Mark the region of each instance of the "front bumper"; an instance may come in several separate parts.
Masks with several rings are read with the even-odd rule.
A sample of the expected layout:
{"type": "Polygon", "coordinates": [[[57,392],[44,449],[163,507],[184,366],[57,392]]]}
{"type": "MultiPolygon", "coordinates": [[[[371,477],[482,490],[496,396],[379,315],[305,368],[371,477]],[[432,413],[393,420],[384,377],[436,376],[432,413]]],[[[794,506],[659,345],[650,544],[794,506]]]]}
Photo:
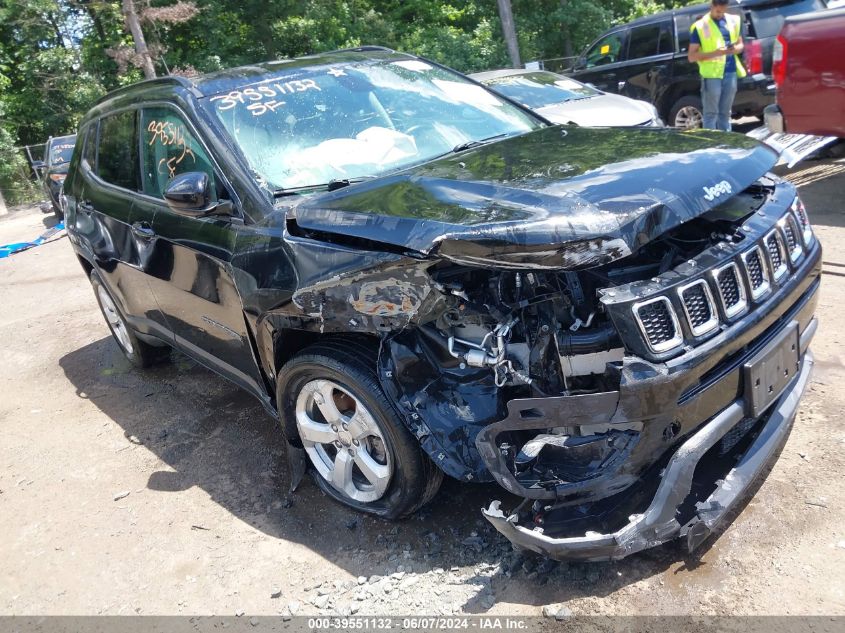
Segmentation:
{"type": "MultiPolygon", "coordinates": [[[[505,516],[497,500],[481,511],[491,524],[517,547],[533,551],[554,559],[596,561],[618,559],[684,535],[691,551],[726,522],[731,514],[754,489],[753,485],[777,456],[791,429],[800,399],[808,384],[813,364],[813,354],[807,349],[802,359],[800,371],[763,417],[765,422],[757,437],[732,469],[717,483],[714,491],[705,502],[697,504],[697,516],[682,526],[676,518],[679,508],[690,494],[696,467],[710,449],[744,419],[745,404],[742,398],[730,404],[681,445],[667,464],[653,500],[644,512],[631,516],[627,525],[611,533],[588,532],[583,536],[564,538],[551,537],[536,529],[530,530],[518,524],[516,515],[505,516]]],[[[815,319],[802,336],[808,342],[815,330],[815,319]]]]}

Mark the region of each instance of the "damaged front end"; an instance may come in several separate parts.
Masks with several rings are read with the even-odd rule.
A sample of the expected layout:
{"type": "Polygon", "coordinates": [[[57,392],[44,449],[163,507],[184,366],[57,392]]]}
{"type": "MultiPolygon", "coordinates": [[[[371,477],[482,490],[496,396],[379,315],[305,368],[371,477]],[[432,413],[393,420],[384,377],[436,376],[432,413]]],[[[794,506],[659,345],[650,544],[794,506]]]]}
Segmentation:
{"type": "Polygon", "coordinates": [[[300,286],[292,300],[304,315],[319,319],[321,330],[369,333],[380,337],[379,372],[381,384],[430,458],[448,475],[466,481],[495,481],[523,501],[507,512],[494,500],[483,515],[516,546],[559,559],[612,560],[682,535],[693,548],[722,523],[772,459],[786,437],[810,372],[821,250],[793,187],[772,177],[749,178],[773,160],[754,151],[757,164],[738,163],[731,195],[713,202],[667,193],[668,184],[657,179],[647,198],[623,192],[613,201],[601,203],[599,188],[612,174],[589,172],[550,202],[551,184],[526,192],[526,174],[518,190],[512,185],[470,196],[466,180],[443,185],[440,168],[324,197],[313,209],[299,207],[290,232],[305,238],[389,251],[394,254],[368,267],[300,286]],[[427,213],[425,221],[358,212],[396,198],[410,192],[427,213]],[[467,213],[483,216],[488,223],[476,228],[444,223],[459,199],[467,213]],[[533,215],[513,229],[514,213],[533,215]],[[491,213],[505,218],[502,225],[489,224],[491,213]],[[536,213],[557,206],[558,216],[536,213]]]}

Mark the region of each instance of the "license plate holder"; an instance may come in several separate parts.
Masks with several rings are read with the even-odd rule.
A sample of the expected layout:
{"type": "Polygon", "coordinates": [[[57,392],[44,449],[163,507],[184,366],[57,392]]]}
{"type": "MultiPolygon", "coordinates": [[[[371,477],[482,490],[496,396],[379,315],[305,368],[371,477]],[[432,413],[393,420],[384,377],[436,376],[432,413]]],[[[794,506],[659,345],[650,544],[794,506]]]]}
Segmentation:
{"type": "Polygon", "coordinates": [[[800,370],[799,339],[798,323],[793,321],[774,339],[743,365],[745,411],[748,416],[757,418],[780,396],[785,388],[800,370]]]}

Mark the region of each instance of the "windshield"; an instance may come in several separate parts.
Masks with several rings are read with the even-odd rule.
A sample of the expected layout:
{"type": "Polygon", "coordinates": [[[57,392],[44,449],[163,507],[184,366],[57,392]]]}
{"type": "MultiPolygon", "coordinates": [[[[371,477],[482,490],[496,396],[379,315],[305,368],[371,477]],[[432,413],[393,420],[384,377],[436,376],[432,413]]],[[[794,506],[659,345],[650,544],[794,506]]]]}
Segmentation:
{"type": "Polygon", "coordinates": [[[486,80],[483,82],[494,90],[506,96],[531,109],[536,109],[572,100],[598,95],[600,92],[576,81],[553,73],[545,72],[513,75],[486,80]]]}
{"type": "Polygon", "coordinates": [[[205,102],[244,153],[260,183],[275,191],[320,185],[333,181],[375,176],[423,162],[445,154],[464,143],[527,132],[542,125],[533,117],[457,74],[416,59],[355,61],[315,66],[265,75],[260,81],[246,82],[235,90],[210,96],[205,102]]]}
{"type": "Polygon", "coordinates": [[[75,137],[71,137],[70,139],[61,139],[56,141],[51,145],[49,155],[49,164],[56,166],[68,163],[72,156],[74,145],[75,137]]]}

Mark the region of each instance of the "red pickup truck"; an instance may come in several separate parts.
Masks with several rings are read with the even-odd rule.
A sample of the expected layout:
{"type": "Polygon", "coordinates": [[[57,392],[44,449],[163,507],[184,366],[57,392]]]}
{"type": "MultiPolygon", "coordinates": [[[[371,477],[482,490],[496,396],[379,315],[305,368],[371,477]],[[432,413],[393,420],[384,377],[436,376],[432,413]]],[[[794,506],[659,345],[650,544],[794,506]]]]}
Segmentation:
{"type": "Polygon", "coordinates": [[[776,40],[773,56],[773,77],[777,87],[776,104],[768,106],[764,112],[766,125],[773,131],[816,135],[845,137],[845,8],[810,13],[787,18],[776,40]]]}

